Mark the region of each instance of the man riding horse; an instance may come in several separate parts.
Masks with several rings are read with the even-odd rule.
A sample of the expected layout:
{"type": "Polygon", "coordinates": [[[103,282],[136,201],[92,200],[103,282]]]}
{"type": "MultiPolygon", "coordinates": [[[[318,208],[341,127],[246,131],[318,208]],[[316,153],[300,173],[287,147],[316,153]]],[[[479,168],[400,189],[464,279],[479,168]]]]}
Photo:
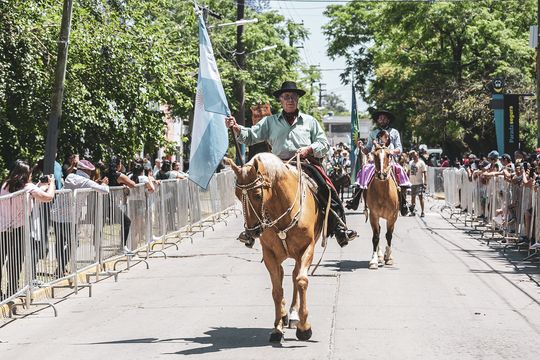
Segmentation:
{"type": "MultiPolygon", "coordinates": [[[[330,191],[331,199],[331,209],[328,228],[330,235],[334,235],[341,247],[347,245],[350,240],[354,239],[357,235],[355,231],[347,229],[344,209],[337,193],[328,179],[321,165],[321,160],[327,154],[329,147],[327,137],[317,120],[311,116],[300,112],[298,108],[298,99],[306,93],[298,88],[294,82],[287,81],[282,84],[281,88],[272,94],[281,102],[283,110],[277,114],[265,117],[249,129],[237,124],[234,117],[230,116],[225,119],[227,128],[232,128],[238,141],[249,146],[266,140],[271,145],[273,154],[286,161],[299,154],[301,159],[305,161],[303,165],[304,169],[318,185],[318,192],[317,197],[323,208],[328,201],[328,191],[330,191]]],[[[238,239],[250,247],[254,242],[254,238],[245,231],[240,234],[238,239]]]]}
{"type": "MultiPolygon", "coordinates": [[[[387,147],[393,152],[394,156],[399,156],[403,151],[401,143],[399,131],[394,128],[390,127],[390,123],[395,119],[394,115],[390,112],[385,110],[379,110],[372,113],[372,119],[377,122],[377,127],[370,132],[368,137],[367,144],[364,146],[363,142],[359,140],[357,144],[360,150],[367,155],[371,152],[374,142],[378,142],[381,133],[388,134],[389,138],[388,143],[382,144],[387,147]]],[[[375,166],[371,161],[363,166],[357,175],[356,182],[357,188],[352,200],[346,201],[346,208],[354,210],[358,208],[362,193],[368,186],[373,178],[375,171],[375,166]]],[[[402,167],[395,161],[392,164],[396,180],[400,188],[400,211],[403,216],[407,215],[408,209],[406,203],[406,194],[407,188],[411,186],[408,176],[402,167]]]]}

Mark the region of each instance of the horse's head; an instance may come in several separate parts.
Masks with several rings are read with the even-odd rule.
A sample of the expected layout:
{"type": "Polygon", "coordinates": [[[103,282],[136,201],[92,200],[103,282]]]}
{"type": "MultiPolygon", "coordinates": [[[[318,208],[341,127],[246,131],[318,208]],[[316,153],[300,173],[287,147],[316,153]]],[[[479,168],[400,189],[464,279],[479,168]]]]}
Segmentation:
{"type": "MultiPolygon", "coordinates": [[[[241,167],[237,166],[232,160],[226,158],[226,162],[231,166],[236,175],[236,195],[242,202],[245,223],[244,224],[247,234],[257,238],[266,227],[270,227],[273,223],[273,219],[280,218],[279,214],[282,210],[280,206],[283,200],[288,201],[284,194],[290,192],[290,187],[293,187],[292,191],[296,191],[296,182],[291,183],[292,186],[287,186],[288,182],[291,178],[290,172],[285,164],[277,157],[269,153],[262,153],[257,155],[248,163],[241,167]],[[276,185],[284,180],[284,184],[276,185]],[[277,189],[279,187],[283,188],[281,190],[277,189]]],[[[291,204],[285,204],[286,207],[291,204]]]]}
{"type": "Polygon", "coordinates": [[[263,204],[265,199],[264,192],[270,188],[270,184],[261,168],[259,162],[255,161],[251,161],[247,164],[241,167],[237,166],[232,159],[225,158],[225,162],[230,165],[236,176],[236,187],[235,192],[237,197],[242,203],[245,223],[244,225],[247,235],[254,237],[259,237],[263,230],[263,204]]]}
{"type": "Polygon", "coordinates": [[[388,176],[390,172],[392,155],[392,151],[385,146],[375,145],[373,153],[373,158],[375,166],[375,177],[379,180],[387,180],[388,176]]]}

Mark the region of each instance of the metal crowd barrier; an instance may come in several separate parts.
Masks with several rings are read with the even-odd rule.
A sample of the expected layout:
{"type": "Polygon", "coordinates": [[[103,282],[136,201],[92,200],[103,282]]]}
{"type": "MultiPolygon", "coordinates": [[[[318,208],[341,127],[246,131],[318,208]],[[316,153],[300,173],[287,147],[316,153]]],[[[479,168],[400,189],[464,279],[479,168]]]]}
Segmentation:
{"type": "Polygon", "coordinates": [[[504,248],[515,247],[519,250],[525,247],[529,252],[526,260],[539,256],[540,244],[540,211],[536,211],[540,205],[540,193],[537,187],[525,186],[505,180],[503,176],[497,176],[487,179],[479,177],[471,180],[466,170],[462,169],[446,168],[443,172],[445,205],[451,212],[450,217],[462,218],[465,224],[470,223],[470,226],[481,233],[483,238],[487,233],[492,235],[485,238],[488,244],[492,241],[498,241],[504,248]]]}
{"type": "Polygon", "coordinates": [[[146,257],[137,256],[142,261],[154,252],[151,247],[157,243],[164,245],[166,239],[188,237],[193,228],[205,229],[222,220],[236,204],[234,192],[235,180],[233,171],[223,171],[212,178],[208,190],[204,191],[187,179],[162,181],[153,193],[148,192],[142,183],[131,189],[123,187],[109,187],[109,194],[101,194],[91,189],[67,190],[57,191],[52,202],[45,203],[35,200],[24,190],[0,197],[0,309],[8,303],[10,317],[16,305],[50,305],[33,301],[35,293],[41,289],[50,289],[54,298],[54,287],[70,287],[76,291],[81,287],[90,287],[89,276],[112,275],[117,276],[117,272],[105,269],[110,262],[127,261],[133,257],[143,253],[146,257]]]}
{"type": "Polygon", "coordinates": [[[30,286],[29,266],[31,262],[30,247],[30,242],[26,240],[30,239],[30,227],[29,214],[30,210],[29,201],[29,196],[23,191],[19,191],[12,194],[0,197],[0,304],[7,303],[18,297],[23,296],[28,293],[30,286]]]}
{"type": "Polygon", "coordinates": [[[443,198],[445,189],[444,185],[443,172],[446,168],[432,167],[428,167],[427,174],[427,193],[435,198],[443,198]]]}

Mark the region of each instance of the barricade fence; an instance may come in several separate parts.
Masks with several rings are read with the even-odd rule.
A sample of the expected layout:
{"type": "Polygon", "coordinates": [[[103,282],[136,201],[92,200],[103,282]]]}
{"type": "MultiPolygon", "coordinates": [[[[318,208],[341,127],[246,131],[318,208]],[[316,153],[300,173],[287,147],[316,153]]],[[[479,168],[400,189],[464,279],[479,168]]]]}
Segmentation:
{"type": "Polygon", "coordinates": [[[473,177],[466,169],[446,168],[434,168],[428,174],[428,183],[436,184],[438,180],[429,177],[438,177],[442,173],[445,204],[451,211],[451,216],[464,221],[465,225],[469,224],[484,237],[486,233],[491,233],[490,237],[485,237],[488,243],[493,240],[497,240],[507,248],[511,246],[528,249],[527,260],[533,257],[538,257],[538,252],[540,248],[540,212],[536,210],[540,204],[540,193],[537,186],[531,183],[524,185],[519,181],[505,179],[503,175],[487,177],[477,176],[473,177]]]}
{"type": "Polygon", "coordinates": [[[427,174],[427,190],[426,188],[427,193],[436,198],[443,198],[445,189],[444,184],[443,173],[446,168],[428,167],[427,174]]]}
{"type": "Polygon", "coordinates": [[[206,220],[218,221],[235,206],[235,177],[232,171],[228,170],[215,174],[211,180],[208,190],[204,191],[187,179],[162,181],[151,193],[143,183],[131,189],[124,187],[109,187],[109,194],[101,194],[91,189],[65,190],[57,191],[52,202],[44,203],[36,200],[24,190],[0,197],[0,307],[5,304],[13,305],[15,299],[24,298],[23,305],[30,306],[34,292],[41,288],[54,288],[57,283],[69,281],[69,286],[77,290],[80,274],[104,270],[105,263],[143,253],[148,257],[151,252],[152,245],[171,237],[182,238],[181,234],[189,234],[192,228],[204,229],[206,220]]]}

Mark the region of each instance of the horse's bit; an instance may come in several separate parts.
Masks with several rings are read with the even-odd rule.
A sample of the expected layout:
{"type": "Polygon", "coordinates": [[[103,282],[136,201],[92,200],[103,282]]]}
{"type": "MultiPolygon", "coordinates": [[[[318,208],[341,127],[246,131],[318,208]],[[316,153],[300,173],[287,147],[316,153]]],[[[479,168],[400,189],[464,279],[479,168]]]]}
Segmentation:
{"type": "Polygon", "coordinates": [[[302,177],[302,172],[299,154],[297,154],[298,184],[294,201],[280,216],[273,220],[270,217],[267,213],[264,207],[264,191],[261,196],[261,204],[259,213],[256,211],[248,195],[250,190],[251,191],[258,188],[270,188],[272,185],[264,180],[260,173],[255,180],[248,184],[242,185],[236,183],[236,188],[242,190],[242,203],[244,215],[244,227],[246,231],[260,231],[261,233],[267,228],[275,227],[277,230],[276,232],[278,236],[282,241],[288,256],[288,251],[285,241],[288,231],[297,224],[300,218],[305,192],[303,188],[302,177]],[[291,212],[298,200],[299,202],[299,207],[290,223],[285,229],[281,230],[275,225],[279,221],[291,212]],[[254,227],[247,227],[247,213],[248,205],[257,218],[258,222],[254,227]]]}

